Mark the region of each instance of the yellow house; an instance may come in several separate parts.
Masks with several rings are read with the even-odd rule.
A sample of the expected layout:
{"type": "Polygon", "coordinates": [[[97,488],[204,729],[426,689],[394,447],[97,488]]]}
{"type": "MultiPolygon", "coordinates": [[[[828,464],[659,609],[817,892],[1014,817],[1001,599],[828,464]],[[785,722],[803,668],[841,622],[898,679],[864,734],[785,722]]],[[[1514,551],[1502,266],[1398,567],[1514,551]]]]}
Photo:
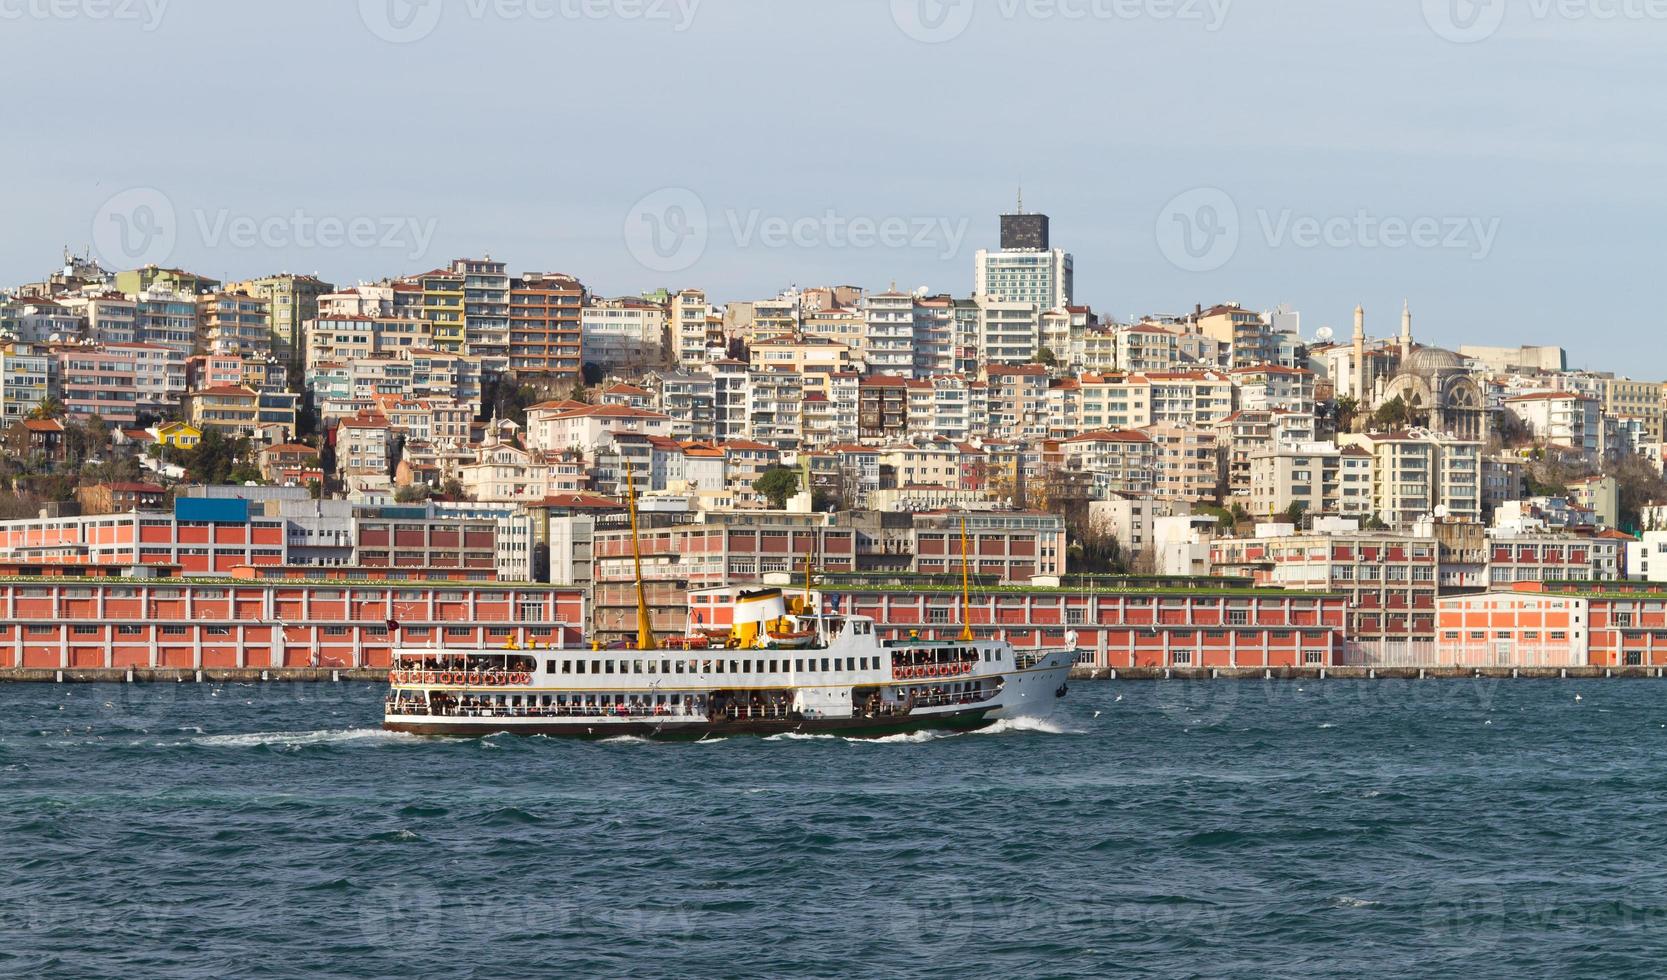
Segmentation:
{"type": "Polygon", "coordinates": [[[202,433],[199,428],[188,423],[176,421],[160,424],[150,431],[160,445],[165,445],[181,450],[191,450],[199,443],[202,433]]]}

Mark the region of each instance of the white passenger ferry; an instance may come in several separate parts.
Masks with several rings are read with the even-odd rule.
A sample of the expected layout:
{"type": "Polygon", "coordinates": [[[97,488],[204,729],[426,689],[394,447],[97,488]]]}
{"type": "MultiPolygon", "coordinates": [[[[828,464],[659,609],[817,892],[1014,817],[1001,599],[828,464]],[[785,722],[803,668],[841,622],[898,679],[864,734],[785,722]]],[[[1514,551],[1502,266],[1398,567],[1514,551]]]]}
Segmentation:
{"type": "Polygon", "coordinates": [[[1005,642],[970,640],[878,641],[871,618],[822,613],[819,593],[768,588],[736,592],[734,625],[721,636],[708,631],[656,644],[660,649],[409,650],[397,652],[384,724],[389,730],[447,736],[482,736],[502,732],[604,738],[622,735],[696,739],[734,734],[835,733],[869,738],[928,729],[974,730],[1003,718],[1047,716],[1065,691],[1075,649],[1018,651],[1005,642]]]}
{"type": "Polygon", "coordinates": [[[628,499],[636,564],[638,627],[636,642],[618,649],[508,649],[396,650],[383,727],[393,731],[446,736],[484,736],[501,732],[603,738],[623,735],[695,739],[733,734],[826,733],[876,737],[928,729],[974,730],[1004,718],[1045,716],[1066,693],[1068,673],[1076,657],[1074,638],[1062,649],[1019,652],[1003,641],[978,641],[966,623],[970,614],[965,532],[963,527],[963,628],[958,640],[880,641],[872,618],[825,612],[821,594],[811,587],[808,556],[805,588],[794,592],[780,588],[739,589],[724,597],[725,628],[695,629],[662,644],[653,634],[643,590],[633,489],[628,499]]]}

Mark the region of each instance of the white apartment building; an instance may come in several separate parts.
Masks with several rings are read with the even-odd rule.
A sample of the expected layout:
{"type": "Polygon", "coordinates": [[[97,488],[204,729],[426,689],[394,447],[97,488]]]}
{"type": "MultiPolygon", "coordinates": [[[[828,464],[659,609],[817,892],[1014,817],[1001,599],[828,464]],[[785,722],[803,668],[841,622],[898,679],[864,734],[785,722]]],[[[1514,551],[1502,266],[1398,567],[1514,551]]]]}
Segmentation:
{"type": "Polygon", "coordinates": [[[584,360],[608,371],[642,371],[663,362],[665,335],[668,323],[666,306],[630,297],[611,299],[594,299],[581,310],[581,327],[584,360]]]}
{"type": "Polygon", "coordinates": [[[1505,408],[1525,423],[1537,441],[1567,450],[1588,462],[1597,462],[1603,447],[1603,420],[1600,399],[1589,394],[1567,391],[1553,391],[1518,395],[1504,399],[1505,408]]]}
{"type": "Polygon", "coordinates": [[[986,365],[1018,365],[1032,363],[1036,358],[1039,348],[1039,329],[1038,308],[1028,302],[999,300],[977,296],[979,361],[986,365]]]}
{"type": "Polygon", "coordinates": [[[864,311],[866,328],[862,352],[870,373],[912,377],[915,369],[914,341],[915,331],[915,300],[912,295],[893,291],[869,295],[866,299],[864,311]]]}
{"type": "Polygon", "coordinates": [[[674,295],[671,302],[670,315],[673,340],[676,346],[676,358],[682,366],[695,367],[707,362],[710,343],[708,331],[708,321],[715,313],[703,290],[685,289],[674,295]]]}
{"type": "Polygon", "coordinates": [[[1409,528],[1422,516],[1437,514],[1457,519],[1481,520],[1481,460],[1483,443],[1453,439],[1416,428],[1410,431],[1341,436],[1343,445],[1359,445],[1374,456],[1372,506],[1377,516],[1393,528],[1409,528]]]}

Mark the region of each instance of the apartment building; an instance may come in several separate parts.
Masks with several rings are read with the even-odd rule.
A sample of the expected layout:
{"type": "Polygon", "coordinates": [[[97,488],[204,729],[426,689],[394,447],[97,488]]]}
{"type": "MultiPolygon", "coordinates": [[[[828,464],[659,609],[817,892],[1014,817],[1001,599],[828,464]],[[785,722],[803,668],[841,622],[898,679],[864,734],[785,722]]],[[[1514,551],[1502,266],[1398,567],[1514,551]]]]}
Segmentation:
{"type": "Polygon", "coordinates": [[[1667,384],[1632,380],[1628,378],[1608,378],[1603,381],[1601,408],[1603,414],[1615,417],[1630,417],[1639,419],[1643,422],[1645,442],[1661,443],[1667,435],[1663,423],[1667,413],[1667,384]]]}
{"type": "Polygon", "coordinates": [[[641,372],[664,364],[667,354],[665,345],[668,328],[667,308],[662,305],[631,297],[610,299],[591,298],[581,310],[582,339],[585,362],[596,365],[606,371],[641,372]]]}
{"type": "Polygon", "coordinates": [[[997,439],[1030,440],[1046,438],[1049,430],[1048,404],[1049,380],[1047,368],[1039,364],[992,364],[987,367],[989,418],[989,434],[997,439]]]}
{"type": "Polygon", "coordinates": [[[1100,497],[1113,493],[1148,497],[1155,493],[1160,463],[1158,447],[1149,435],[1135,430],[1097,430],[1062,440],[1059,445],[1067,469],[1092,474],[1096,493],[1100,497]]]}
{"type": "Polygon", "coordinates": [[[1169,425],[1155,425],[1142,430],[1154,446],[1157,462],[1152,494],[1160,500],[1196,503],[1217,503],[1220,498],[1222,484],[1216,435],[1212,430],[1169,425]]]}
{"type": "Polygon", "coordinates": [[[287,359],[304,344],[304,323],[319,317],[319,300],[333,291],[335,287],[313,276],[283,274],[230,284],[227,292],[247,294],[265,302],[268,336],[267,349],[287,359]]]}
{"type": "Polygon", "coordinates": [[[511,371],[563,380],[579,380],[583,362],[582,308],[587,294],[584,286],[574,277],[558,273],[527,273],[510,281],[508,293],[508,364],[511,371]]]}
{"type": "Polygon", "coordinates": [[[0,426],[6,426],[25,417],[39,405],[50,394],[50,379],[55,368],[54,357],[48,350],[32,345],[14,342],[0,345],[0,426]]]}
{"type": "Polygon", "coordinates": [[[348,363],[381,355],[397,356],[401,352],[431,349],[435,342],[432,323],[423,319],[346,315],[316,318],[305,323],[305,365],[309,372],[317,371],[325,363],[348,363]]]}
{"type": "Polygon", "coordinates": [[[226,291],[206,294],[199,297],[198,327],[201,348],[212,353],[229,354],[262,358],[271,355],[273,348],[269,307],[266,300],[246,293],[226,291]]]}
{"type": "Polygon", "coordinates": [[[1381,520],[1393,528],[1408,529],[1421,517],[1434,514],[1477,521],[1481,519],[1481,467],[1482,443],[1456,439],[1419,429],[1339,437],[1342,445],[1357,445],[1373,454],[1373,510],[1381,520]]]}
{"type": "Polygon", "coordinates": [[[1603,455],[1603,416],[1600,399],[1568,390],[1525,394],[1505,398],[1504,407],[1525,423],[1537,441],[1564,450],[1588,463],[1596,463],[1603,455]]]}
{"type": "Polygon", "coordinates": [[[1357,445],[1339,447],[1331,443],[1306,442],[1280,444],[1252,452],[1248,461],[1249,485],[1247,509],[1252,516],[1269,517],[1285,515],[1296,505],[1304,514],[1367,518],[1373,514],[1373,455],[1357,445]]]}

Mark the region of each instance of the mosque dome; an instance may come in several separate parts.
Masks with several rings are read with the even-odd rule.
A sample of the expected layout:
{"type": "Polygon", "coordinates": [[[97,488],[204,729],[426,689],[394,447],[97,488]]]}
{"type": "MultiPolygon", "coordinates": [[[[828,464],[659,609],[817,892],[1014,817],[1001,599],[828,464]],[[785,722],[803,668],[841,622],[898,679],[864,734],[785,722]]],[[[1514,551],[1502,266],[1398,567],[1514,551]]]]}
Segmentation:
{"type": "Polygon", "coordinates": [[[1426,378],[1439,374],[1461,373],[1466,371],[1466,360],[1452,351],[1433,347],[1419,347],[1413,351],[1400,366],[1400,372],[1426,378]]]}

